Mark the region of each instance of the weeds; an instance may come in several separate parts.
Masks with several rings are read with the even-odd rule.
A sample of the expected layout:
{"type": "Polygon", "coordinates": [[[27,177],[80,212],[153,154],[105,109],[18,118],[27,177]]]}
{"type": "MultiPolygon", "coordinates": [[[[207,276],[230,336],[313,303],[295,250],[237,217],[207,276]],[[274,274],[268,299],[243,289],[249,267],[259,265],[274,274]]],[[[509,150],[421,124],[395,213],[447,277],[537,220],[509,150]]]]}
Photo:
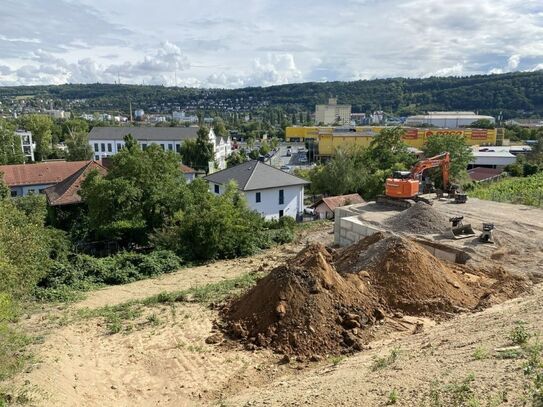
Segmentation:
{"type": "Polygon", "coordinates": [[[389,393],[387,403],[387,405],[393,405],[397,403],[399,395],[398,394],[397,390],[395,388],[389,393]]]}
{"type": "Polygon", "coordinates": [[[429,394],[428,396],[431,407],[478,407],[481,405],[471,386],[475,379],[474,374],[470,374],[460,381],[456,381],[444,386],[440,386],[438,382],[434,381],[431,385],[429,394]]]}
{"type": "Polygon", "coordinates": [[[532,335],[533,334],[529,333],[526,327],[526,323],[523,321],[516,321],[516,325],[514,329],[509,333],[509,339],[513,345],[522,345],[526,344],[532,335]]]}
{"type": "Polygon", "coordinates": [[[472,355],[474,360],[482,360],[487,358],[488,356],[488,350],[482,347],[477,347],[472,355]]]}
{"type": "Polygon", "coordinates": [[[382,369],[383,369],[395,363],[398,358],[400,353],[400,349],[398,348],[393,348],[390,353],[390,354],[384,357],[375,357],[372,365],[371,368],[372,371],[376,371],[382,369]]]}
{"type": "Polygon", "coordinates": [[[152,325],[154,326],[158,326],[161,322],[160,319],[156,313],[151,313],[147,318],[147,322],[152,325]]]}
{"type": "Polygon", "coordinates": [[[339,365],[346,357],[343,355],[340,355],[336,356],[331,356],[329,360],[332,365],[335,366],[339,365]]]}
{"type": "Polygon", "coordinates": [[[524,374],[528,379],[530,383],[528,389],[529,397],[531,398],[533,407],[539,407],[543,406],[543,360],[542,351],[543,347],[540,342],[536,342],[536,343],[526,347],[527,360],[524,364],[523,369],[524,374]]]}

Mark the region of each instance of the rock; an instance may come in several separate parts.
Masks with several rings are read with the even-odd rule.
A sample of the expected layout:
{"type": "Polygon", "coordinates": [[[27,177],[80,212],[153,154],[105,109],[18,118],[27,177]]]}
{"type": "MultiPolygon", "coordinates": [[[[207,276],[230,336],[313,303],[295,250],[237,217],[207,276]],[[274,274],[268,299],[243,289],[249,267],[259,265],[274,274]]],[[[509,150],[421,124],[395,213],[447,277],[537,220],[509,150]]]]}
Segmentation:
{"type": "Polygon", "coordinates": [[[347,329],[360,328],[361,326],[359,322],[357,320],[353,319],[347,319],[343,321],[343,327],[345,327],[347,329]]]}
{"type": "Polygon", "coordinates": [[[374,316],[376,320],[380,321],[385,319],[385,313],[379,308],[375,308],[373,312],[373,316],[374,316]]]}
{"type": "Polygon", "coordinates": [[[322,361],[322,356],[315,354],[310,357],[310,361],[314,362],[318,362],[322,361]]]}
{"type": "Polygon", "coordinates": [[[277,306],[275,310],[276,311],[276,315],[281,319],[284,317],[287,311],[287,306],[285,302],[281,301],[277,306]]]}
{"type": "Polygon", "coordinates": [[[216,333],[206,338],[205,341],[206,344],[217,344],[221,342],[222,342],[222,335],[216,333]]]}
{"type": "Polygon", "coordinates": [[[343,340],[346,346],[350,347],[354,345],[357,341],[357,338],[350,332],[345,331],[343,335],[343,340]]]}
{"type": "Polygon", "coordinates": [[[370,274],[365,270],[363,270],[359,272],[359,274],[361,277],[370,278],[370,274]]]}
{"type": "Polygon", "coordinates": [[[280,359],[279,364],[289,364],[291,361],[291,359],[289,355],[286,354],[280,359]]]}

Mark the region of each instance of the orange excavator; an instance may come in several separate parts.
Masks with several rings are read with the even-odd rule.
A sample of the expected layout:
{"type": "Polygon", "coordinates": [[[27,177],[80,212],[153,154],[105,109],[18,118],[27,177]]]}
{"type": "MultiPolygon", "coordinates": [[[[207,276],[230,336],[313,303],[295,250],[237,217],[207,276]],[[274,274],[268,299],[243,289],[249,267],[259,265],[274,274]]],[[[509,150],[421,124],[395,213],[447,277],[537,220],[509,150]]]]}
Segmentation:
{"type": "Polygon", "coordinates": [[[414,202],[421,201],[431,204],[429,200],[420,195],[420,178],[425,170],[433,168],[441,168],[442,179],[443,183],[443,190],[448,192],[453,189],[449,179],[450,159],[450,155],[448,152],[429,158],[421,160],[412,167],[410,171],[394,171],[392,178],[386,179],[385,190],[385,195],[379,196],[376,202],[404,208],[411,207],[414,202]]]}

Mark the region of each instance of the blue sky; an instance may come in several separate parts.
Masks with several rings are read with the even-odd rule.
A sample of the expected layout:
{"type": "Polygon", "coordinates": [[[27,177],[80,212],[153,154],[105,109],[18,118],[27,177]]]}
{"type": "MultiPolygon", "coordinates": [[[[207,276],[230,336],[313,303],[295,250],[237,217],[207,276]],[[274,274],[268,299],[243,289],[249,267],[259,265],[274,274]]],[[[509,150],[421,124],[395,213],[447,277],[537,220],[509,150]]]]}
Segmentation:
{"type": "Polygon", "coordinates": [[[414,77],[462,75],[543,69],[543,1],[539,0],[257,0],[250,1],[233,0],[2,0],[0,19],[0,85],[20,85],[109,82],[136,83],[207,87],[265,86],[295,82],[368,79],[395,76],[414,77]]]}

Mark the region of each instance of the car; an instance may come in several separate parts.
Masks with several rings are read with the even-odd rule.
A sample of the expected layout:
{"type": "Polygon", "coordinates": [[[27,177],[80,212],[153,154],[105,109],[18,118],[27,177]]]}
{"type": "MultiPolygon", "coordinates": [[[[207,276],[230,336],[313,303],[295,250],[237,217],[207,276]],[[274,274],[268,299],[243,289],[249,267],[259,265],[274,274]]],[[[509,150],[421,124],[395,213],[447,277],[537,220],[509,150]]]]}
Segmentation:
{"type": "Polygon", "coordinates": [[[281,170],[287,172],[291,171],[290,170],[290,167],[288,165],[284,165],[280,167],[281,170]]]}
{"type": "Polygon", "coordinates": [[[307,159],[305,156],[300,156],[298,161],[301,163],[307,163],[308,160],[307,159]]]}
{"type": "Polygon", "coordinates": [[[290,149],[287,149],[286,156],[290,157],[292,154],[290,149]]]}

